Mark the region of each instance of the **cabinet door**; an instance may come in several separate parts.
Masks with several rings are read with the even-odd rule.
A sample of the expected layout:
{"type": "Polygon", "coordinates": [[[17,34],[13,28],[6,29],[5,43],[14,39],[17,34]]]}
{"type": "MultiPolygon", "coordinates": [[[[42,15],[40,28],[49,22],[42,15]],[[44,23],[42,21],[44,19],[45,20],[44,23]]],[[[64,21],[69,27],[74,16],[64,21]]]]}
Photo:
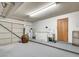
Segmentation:
{"type": "Polygon", "coordinates": [[[79,47],[79,31],[73,31],[72,35],[73,37],[72,42],[74,45],[78,45],[79,47]]]}
{"type": "Polygon", "coordinates": [[[79,39],[74,39],[73,42],[73,44],[78,45],[79,45],[79,39]]]}

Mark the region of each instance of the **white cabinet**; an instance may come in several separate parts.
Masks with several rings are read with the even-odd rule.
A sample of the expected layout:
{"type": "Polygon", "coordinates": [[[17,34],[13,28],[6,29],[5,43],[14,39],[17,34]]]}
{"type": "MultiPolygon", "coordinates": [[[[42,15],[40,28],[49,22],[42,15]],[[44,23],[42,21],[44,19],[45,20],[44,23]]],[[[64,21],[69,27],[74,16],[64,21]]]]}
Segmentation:
{"type": "Polygon", "coordinates": [[[45,32],[37,32],[35,34],[36,36],[36,40],[44,42],[47,42],[48,41],[47,37],[47,33],[45,32]]]}
{"type": "Polygon", "coordinates": [[[72,35],[73,39],[72,40],[72,44],[75,45],[79,46],[79,31],[73,31],[72,35]]]}

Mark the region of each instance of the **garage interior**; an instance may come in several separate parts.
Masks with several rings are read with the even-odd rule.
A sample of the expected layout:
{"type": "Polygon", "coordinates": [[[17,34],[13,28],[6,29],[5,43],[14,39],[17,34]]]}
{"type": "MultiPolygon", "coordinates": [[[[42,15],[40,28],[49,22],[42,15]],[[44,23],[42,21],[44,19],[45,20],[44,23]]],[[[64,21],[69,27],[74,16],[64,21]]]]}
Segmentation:
{"type": "Polygon", "coordinates": [[[0,56],[3,57],[61,57],[79,57],[79,19],[79,2],[0,2],[0,53],[1,51],[0,56]]]}

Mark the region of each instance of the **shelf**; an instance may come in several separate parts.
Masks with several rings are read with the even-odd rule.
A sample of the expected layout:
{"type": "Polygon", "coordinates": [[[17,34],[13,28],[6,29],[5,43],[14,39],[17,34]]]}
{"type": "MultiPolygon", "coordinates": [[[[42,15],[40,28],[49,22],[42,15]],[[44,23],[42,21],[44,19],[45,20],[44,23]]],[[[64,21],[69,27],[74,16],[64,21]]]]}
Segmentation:
{"type": "Polygon", "coordinates": [[[72,38],[79,39],[79,37],[74,37],[72,38]]]}
{"type": "Polygon", "coordinates": [[[73,31],[72,34],[72,44],[77,45],[79,45],[79,31],[73,31]]]}

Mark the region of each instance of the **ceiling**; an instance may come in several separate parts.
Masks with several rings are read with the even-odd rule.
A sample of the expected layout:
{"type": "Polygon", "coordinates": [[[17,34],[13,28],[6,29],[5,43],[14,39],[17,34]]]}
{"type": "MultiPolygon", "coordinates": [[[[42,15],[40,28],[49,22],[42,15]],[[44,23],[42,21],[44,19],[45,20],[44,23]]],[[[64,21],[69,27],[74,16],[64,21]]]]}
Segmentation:
{"type": "MultiPolygon", "coordinates": [[[[7,9],[11,9],[7,12],[6,10],[6,14],[5,17],[10,18],[17,19],[23,21],[35,22],[36,21],[45,19],[56,16],[68,13],[72,12],[79,11],[79,3],[77,2],[59,2],[55,3],[58,5],[54,7],[53,7],[50,9],[35,16],[36,17],[31,17],[28,15],[27,14],[32,12],[42,7],[43,6],[44,6],[51,3],[52,2],[16,2],[14,6],[13,7],[11,6],[7,9]]],[[[0,2],[0,16],[3,10],[1,4],[0,2]]]]}

